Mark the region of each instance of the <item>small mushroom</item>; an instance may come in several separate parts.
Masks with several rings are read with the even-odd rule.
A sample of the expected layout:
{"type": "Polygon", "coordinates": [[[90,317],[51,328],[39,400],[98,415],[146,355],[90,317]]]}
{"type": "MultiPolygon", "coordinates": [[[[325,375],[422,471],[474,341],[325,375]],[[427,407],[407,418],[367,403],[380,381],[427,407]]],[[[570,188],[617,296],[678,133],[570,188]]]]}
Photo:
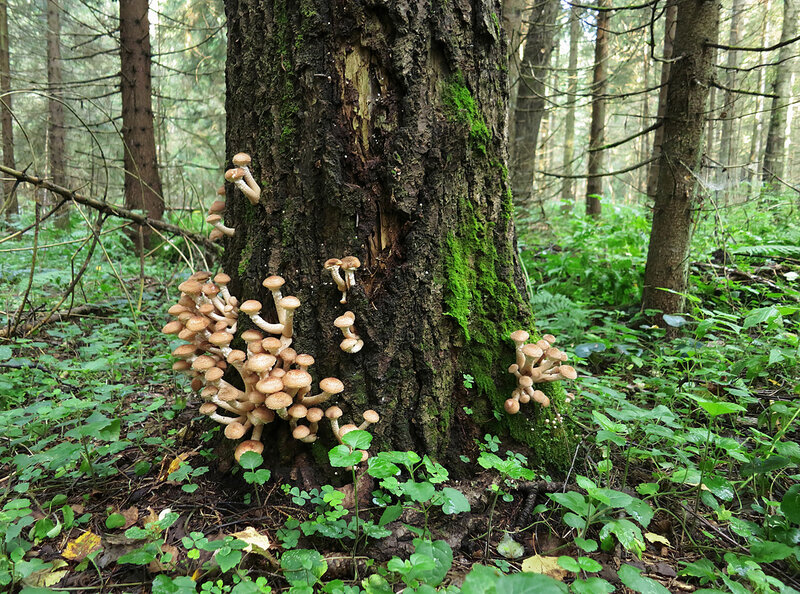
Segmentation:
{"type": "Polygon", "coordinates": [[[245,173],[242,168],[234,168],[226,171],[225,176],[226,181],[234,184],[237,188],[241,190],[253,205],[255,205],[259,202],[260,196],[260,190],[257,192],[244,181],[245,173]]]}

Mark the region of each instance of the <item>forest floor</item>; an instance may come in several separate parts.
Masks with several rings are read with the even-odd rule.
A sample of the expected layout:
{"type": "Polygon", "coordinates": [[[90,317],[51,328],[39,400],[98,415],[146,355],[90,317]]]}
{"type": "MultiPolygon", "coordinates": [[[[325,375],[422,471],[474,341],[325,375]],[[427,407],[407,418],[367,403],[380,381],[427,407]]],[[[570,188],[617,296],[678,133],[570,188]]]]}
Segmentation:
{"type": "MultiPolygon", "coordinates": [[[[604,214],[605,233],[596,234],[593,222],[578,219],[552,232],[549,243],[526,247],[523,258],[530,275],[539,330],[557,334],[582,374],[573,387],[579,397],[566,419],[578,436],[573,464],[564,477],[537,469],[534,456],[490,434],[455,461],[437,461],[460,470],[455,480],[439,465],[408,452],[374,453],[379,464],[403,467],[406,488],[387,485],[385,475],[361,465],[356,481],[320,476],[308,465],[267,470],[219,464],[219,436],[197,412],[195,398],[170,369],[169,341],[157,332],[166,319],[168,275],[147,278],[138,311],[115,285],[136,286],[137,260],[125,256],[124,237],[105,247],[120,255],[117,268],[101,261],[85,289],[85,297],[110,309],[46,327],[33,336],[0,343],[0,589],[15,592],[269,592],[371,592],[494,592],[795,592],[800,590],[800,478],[798,293],[793,282],[800,271],[800,233],[789,216],[753,217],[721,263],[711,232],[700,232],[687,315],[666,317],[661,328],[643,323],[636,308],[644,254],[644,213],[621,209],[604,214]],[[547,575],[556,581],[510,587],[486,580],[525,574],[547,575]],[[666,327],[677,328],[678,338],[666,338],[666,327]],[[494,569],[492,576],[475,570],[482,565],[494,569]]],[[[59,268],[39,270],[31,300],[57,295],[59,268]]],[[[11,295],[23,292],[27,275],[13,275],[13,261],[0,280],[11,295]]]]}

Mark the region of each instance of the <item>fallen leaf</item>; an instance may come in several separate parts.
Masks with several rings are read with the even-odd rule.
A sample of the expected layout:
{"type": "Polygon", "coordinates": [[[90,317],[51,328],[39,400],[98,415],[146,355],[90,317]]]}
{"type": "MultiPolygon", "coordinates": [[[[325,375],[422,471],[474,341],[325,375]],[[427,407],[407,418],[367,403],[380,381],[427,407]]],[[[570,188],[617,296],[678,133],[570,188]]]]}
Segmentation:
{"type": "Polygon", "coordinates": [[[179,469],[182,463],[186,461],[194,452],[185,452],[175,457],[170,463],[166,471],[162,471],[159,477],[159,480],[163,481],[167,480],[168,476],[179,469]]]}
{"type": "Polygon", "coordinates": [[[524,554],[524,547],[518,543],[507,533],[506,533],[497,545],[497,550],[503,557],[512,559],[520,557],[524,554]]]}
{"type": "Polygon", "coordinates": [[[132,506],[127,509],[123,511],[119,512],[125,519],[125,523],[122,529],[126,529],[136,524],[139,514],[138,508],[132,506]]]}
{"type": "Polygon", "coordinates": [[[37,571],[22,580],[22,583],[26,586],[38,588],[48,588],[58,583],[69,573],[69,569],[60,569],[68,565],[64,560],[56,559],[51,562],[48,567],[37,571]]]}
{"type": "Polygon", "coordinates": [[[535,555],[526,559],[522,563],[522,571],[529,573],[536,573],[545,575],[561,581],[569,573],[558,564],[558,557],[550,556],[535,555]]]}
{"type": "Polygon", "coordinates": [[[68,542],[62,554],[63,557],[70,560],[81,561],[92,552],[100,548],[101,544],[101,537],[89,531],[82,533],[77,539],[68,542]]]}
{"type": "Polygon", "coordinates": [[[152,573],[158,573],[172,569],[176,566],[178,554],[178,550],[175,546],[168,544],[162,544],[161,549],[162,553],[167,553],[171,555],[169,561],[162,562],[161,559],[155,559],[148,564],[148,570],[152,573]]]}
{"type": "Polygon", "coordinates": [[[159,521],[159,515],[151,507],[147,507],[148,513],[147,517],[143,521],[143,525],[145,525],[159,521]]]}
{"type": "Polygon", "coordinates": [[[273,557],[268,551],[271,544],[267,535],[259,533],[254,527],[248,526],[242,531],[232,534],[232,536],[249,544],[243,549],[247,552],[251,552],[259,555],[273,557]]]}
{"type": "Polygon", "coordinates": [[[659,543],[669,547],[671,544],[669,540],[663,536],[650,532],[646,532],[644,535],[645,539],[652,543],[659,543]]]}

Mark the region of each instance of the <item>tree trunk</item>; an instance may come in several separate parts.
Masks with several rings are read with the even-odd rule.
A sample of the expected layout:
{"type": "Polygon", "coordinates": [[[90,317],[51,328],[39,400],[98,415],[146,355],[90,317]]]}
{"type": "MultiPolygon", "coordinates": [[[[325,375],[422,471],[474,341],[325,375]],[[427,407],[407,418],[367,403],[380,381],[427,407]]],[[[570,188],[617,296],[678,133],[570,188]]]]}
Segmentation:
{"type": "MultiPolygon", "coordinates": [[[[3,163],[6,167],[16,169],[14,154],[12,103],[10,76],[10,64],[7,7],[7,0],[0,0],[0,131],[2,135],[3,163]]],[[[18,202],[16,194],[14,180],[9,179],[3,182],[3,192],[0,204],[0,211],[7,218],[18,213],[18,202]]]]}
{"type": "MultiPolygon", "coordinates": [[[[592,93],[592,111],[590,129],[587,188],[586,195],[586,214],[593,216],[599,216],[601,212],[601,204],[600,199],[603,192],[603,178],[595,175],[602,173],[604,162],[604,150],[592,150],[604,145],[606,101],[605,97],[607,84],[606,75],[606,69],[608,57],[608,29],[610,10],[599,10],[597,17],[592,93]]],[[[611,6],[611,0],[599,0],[598,6],[602,9],[611,6]]]]}
{"type": "MultiPolygon", "coordinates": [[[[778,53],[778,61],[775,67],[775,78],[772,90],[773,97],[766,143],[764,154],[763,179],[766,184],[773,185],[783,176],[783,170],[785,162],[785,149],[788,106],[792,99],[791,94],[791,85],[792,75],[797,59],[797,43],[782,46],[778,53]]],[[[780,42],[786,42],[797,34],[798,9],[800,5],[800,0],[783,0],[783,21],[780,42]]]]}
{"type": "MultiPolygon", "coordinates": [[[[720,142],[720,160],[724,166],[731,166],[735,163],[736,144],[734,136],[735,106],[737,95],[728,89],[724,95],[721,117],[722,123],[720,142]]],[[[733,0],[728,44],[735,47],[739,45],[742,39],[741,30],[741,17],[745,10],[745,0],[733,0]]],[[[735,89],[737,77],[734,69],[739,63],[739,52],[730,49],[727,54],[726,66],[728,67],[725,85],[730,89],[735,89]]]]}
{"type": "MultiPolygon", "coordinates": [[[[120,0],[121,86],[125,177],[124,181],[125,205],[128,209],[142,210],[151,218],[160,220],[164,210],[164,205],[156,155],[151,97],[151,53],[149,31],[148,0],[120,0]]],[[[139,251],[149,246],[151,231],[147,228],[141,228],[141,236],[137,228],[132,237],[139,251]]]]}
{"type": "Polygon", "coordinates": [[[682,312],[687,284],[690,243],[693,225],[693,212],[696,206],[694,194],[696,185],[694,171],[698,168],[702,152],[702,141],[709,85],[712,73],[712,57],[714,53],[706,44],[716,43],[719,23],[718,4],[713,0],[687,0],[679,5],[674,50],[679,59],[672,64],[664,123],[664,135],[660,158],[659,176],[644,281],[643,308],[660,310],[666,313],[682,312]]]}
{"type": "MultiPolygon", "coordinates": [[[[361,411],[374,407],[383,419],[372,428],[375,447],[411,449],[451,462],[503,406],[517,380],[505,371],[515,358],[508,332],[531,324],[524,283],[515,248],[511,195],[506,167],[506,44],[495,15],[500,13],[499,2],[446,2],[409,8],[392,0],[302,0],[227,0],[228,33],[227,90],[227,154],[244,151],[253,156],[253,173],[263,192],[255,207],[230,185],[227,189],[226,223],[237,230],[225,243],[224,268],[233,277],[232,292],[242,299],[269,297],[261,282],[268,274],[281,274],[286,280],[285,290],[302,300],[295,318],[295,350],[315,356],[314,377],[337,376],[347,386],[339,401],[347,418],[357,421],[361,411]],[[322,263],[349,254],[363,262],[345,306],[322,263]],[[356,354],[346,354],[338,346],[343,337],[332,322],[347,309],[355,313],[355,329],[366,345],[356,354]],[[475,386],[465,390],[462,373],[472,375],[475,386]]],[[[562,429],[548,430],[544,422],[564,400],[557,393],[550,408],[527,406],[517,416],[499,415],[514,437],[534,446],[544,463],[563,464],[569,457],[562,429]]],[[[290,447],[279,455],[295,455],[290,447]]]]}
{"type": "Polygon", "coordinates": [[[520,62],[519,51],[523,41],[523,16],[526,12],[527,0],[502,0],[503,28],[508,46],[508,73],[509,95],[508,123],[509,127],[509,138],[514,138],[514,124],[513,115],[516,109],[516,102],[519,85],[520,62]]]}
{"type": "Polygon", "coordinates": [[[520,80],[514,117],[514,136],[511,143],[511,173],[513,194],[516,206],[523,212],[531,208],[536,158],[536,152],[542,118],[545,110],[546,91],[545,86],[553,43],[555,28],[555,22],[559,5],[558,0],[544,0],[536,3],[530,13],[530,23],[526,37],[523,57],[520,69],[520,80]]]}
{"type": "MultiPolygon", "coordinates": [[[[643,88],[648,89],[650,84],[649,78],[650,72],[650,49],[647,43],[643,43],[643,88]]],[[[650,134],[643,134],[639,140],[638,158],[635,162],[641,163],[648,159],[650,134]]],[[[648,126],[650,118],[649,101],[649,93],[643,93],[642,98],[641,121],[642,128],[648,126]]],[[[641,166],[636,173],[636,185],[639,190],[646,188],[646,181],[647,168],[641,166]]]]}
{"type": "MultiPolygon", "coordinates": [[[[57,0],[47,0],[47,64],[48,86],[48,132],[47,136],[49,176],[54,184],[64,187],[68,186],[65,174],[65,125],[62,93],[63,83],[60,42],[60,7],[57,0]]],[[[55,226],[62,229],[69,226],[69,211],[66,205],[55,214],[55,226]]],[[[57,203],[60,197],[50,194],[50,202],[57,203]]]]}
{"type": "MultiPolygon", "coordinates": [[[[760,177],[759,165],[762,148],[764,124],[765,120],[764,115],[765,98],[757,95],[754,99],[754,111],[750,142],[750,147],[748,161],[747,180],[751,187],[751,194],[755,195],[753,180],[760,177]]],[[[764,16],[761,20],[758,46],[764,47],[767,37],[767,26],[769,22],[767,16],[770,6],[769,0],[764,4],[764,16]]],[[[766,78],[764,74],[764,68],[757,68],[756,91],[763,95],[766,91],[766,78]]]]}
{"type": "Polygon", "coordinates": [[[663,48],[663,55],[661,63],[661,72],[657,115],[658,121],[662,123],[655,131],[653,145],[652,158],[655,159],[650,166],[648,172],[647,195],[652,198],[656,196],[659,174],[659,168],[661,148],[663,142],[664,130],[663,122],[666,112],[668,86],[670,75],[671,60],[673,53],[677,12],[677,3],[670,3],[666,6],[663,48]]]}
{"type": "Polygon", "coordinates": [[[563,160],[563,177],[561,185],[561,192],[562,208],[567,211],[571,210],[575,201],[573,173],[575,126],[575,116],[577,96],[577,71],[579,42],[582,32],[579,10],[574,5],[570,9],[570,41],[568,62],[567,111],[565,117],[565,134],[563,160]]]}

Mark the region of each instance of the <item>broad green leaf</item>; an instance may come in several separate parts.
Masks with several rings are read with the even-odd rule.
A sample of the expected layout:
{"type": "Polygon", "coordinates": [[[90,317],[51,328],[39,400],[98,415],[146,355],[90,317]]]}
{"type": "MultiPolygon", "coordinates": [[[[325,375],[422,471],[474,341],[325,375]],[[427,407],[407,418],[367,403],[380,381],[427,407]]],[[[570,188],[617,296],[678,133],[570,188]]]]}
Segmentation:
{"type": "Polygon", "coordinates": [[[406,495],[415,501],[422,503],[429,501],[433,496],[435,492],[435,487],[430,483],[426,481],[422,482],[418,482],[411,480],[400,484],[406,495]]]}
{"type": "Polygon", "coordinates": [[[402,505],[398,504],[391,506],[387,507],[382,514],[380,519],[378,523],[379,526],[384,526],[398,519],[402,515],[403,511],[402,505]]]}
{"type": "Polygon", "coordinates": [[[572,491],[564,493],[558,493],[548,494],[548,497],[557,503],[562,505],[580,516],[585,517],[589,514],[589,505],[584,495],[572,491]]]}
{"type": "Polygon", "coordinates": [[[571,591],[575,594],[611,594],[616,589],[609,582],[601,578],[593,577],[585,580],[581,579],[576,579],[571,585],[571,591]]]}
{"type": "Polygon", "coordinates": [[[357,465],[363,457],[359,451],[351,451],[349,447],[345,445],[338,445],[329,451],[329,461],[332,467],[348,467],[357,465]]]}
{"type": "Polygon", "coordinates": [[[726,414],[746,411],[746,408],[738,404],[724,401],[711,401],[695,396],[691,396],[710,416],[715,417],[726,414]]]}
{"type": "Polygon", "coordinates": [[[281,568],[284,572],[284,576],[292,586],[300,586],[305,585],[313,587],[327,570],[327,563],[318,551],[303,549],[286,551],[280,558],[281,568]]]}
{"type": "Polygon", "coordinates": [[[395,464],[387,460],[380,454],[376,457],[373,457],[368,460],[368,472],[372,477],[380,479],[398,475],[400,471],[399,467],[395,464]]]}
{"type": "Polygon", "coordinates": [[[443,512],[448,515],[469,512],[471,508],[469,502],[464,494],[458,490],[450,487],[446,487],[442,489],[439,499],[437,497],[437,504],[440,504],[443,512]]]}
{"type": "Polygon", "coordinates": [[[750,545],[750,551],[755,561],[761,563],[772,563],[772,562],[785,559],[793,555],[798,551],[797,547],[791,547],[785,544],[772,541],[766,541],[764,542],[755,542],[750,545]]]}
{"type": "Polygon", "coordinates": [[[247,470],[253,470],[259,467],[263,462],[263,457],[259,453],[252,451],[244,452],[240,458],[239,463],[241,467],[247,470]]]}
{"type": "Polygon", "coordinates": [[[437,586],[441,583],[452,566],[453,558],[453,551],[446,541],[442,540],[431,541],[422,539],[414,539],[415,553],[424,555],[434,560],[434,566],[423,572],[415,573],[416,577],[419,581],[432,586],[437,586]]]}
{"type": "Polygon", "coordinates": [[[800,484],[794,484],[785,493],[780,505],[780,508],[786,519],[795,524],[800,524],[800,484]]]}
{"type": "Polygon", "coordinates": [[[347,433],[341,438],[344,444],[355,450],[367,450],[372,442],[372,435],[366,431],[360,430],[355,430],[347,433]]]}
{"type": "Polygon", "coordinates": [[[656,581],[646,577],[641,576],[641,571],[633,566],[627,564],[623,564],[618,571],[618,575],[623,584],[636,592],[643,594],[669,594],[669,590],[656,581]]]}

